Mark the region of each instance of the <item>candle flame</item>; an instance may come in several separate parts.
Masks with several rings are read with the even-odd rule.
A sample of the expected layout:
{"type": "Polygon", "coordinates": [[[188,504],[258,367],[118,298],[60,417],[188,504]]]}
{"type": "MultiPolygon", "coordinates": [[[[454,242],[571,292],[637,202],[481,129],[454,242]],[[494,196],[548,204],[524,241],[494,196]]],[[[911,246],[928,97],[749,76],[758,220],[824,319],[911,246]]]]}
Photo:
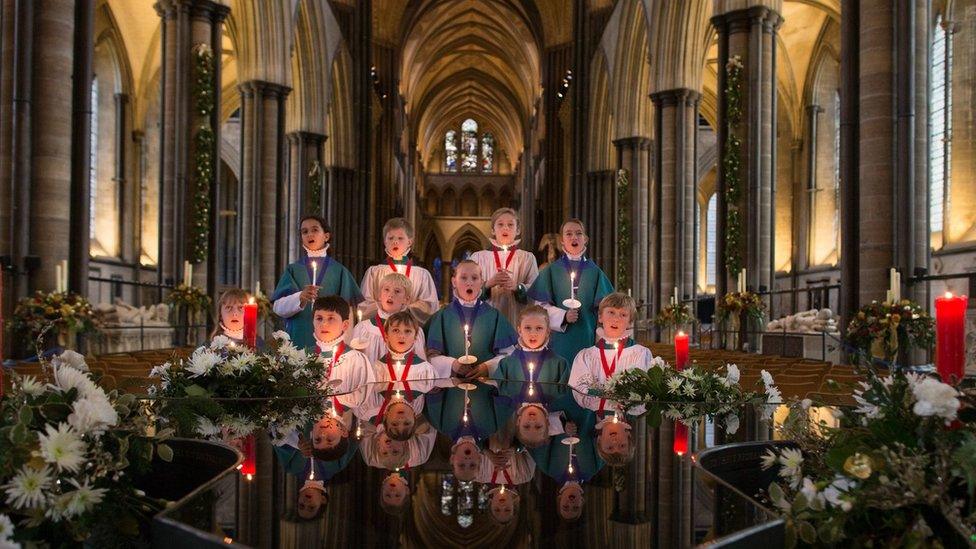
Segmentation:
{"type": "Polygon", "coordinates": [[[617,416],[615,414],[612,418],[612,423],[616,424],[619,423],[619,420],[617,416]]]}
{"type": "Polygon", "coordinates": [[[952,292],[951,291],[947,291],[945,294],[945,298],[947,299],[951,299],[953,296],[952,292]]]}
{"type": "Polygon", "coordinates": [[[250,482],[251,481],[253,480],[253,475],[251,474],[247,474],[246,476],[246,480],[250,482]]]}
{"type": "Polygon", "coordinates": [[[504,494],[505,492],[505,485],[503,484],[501,485],[500,494],[504,494]]]}
{"type": "Polygon", "coordinates": [[[568,468],[568,471],[571,475],[573,472],[573,467],[571,463],[570,464],[568,468]]]}
{"type": "Polygon", "coordinates": [[[233,539],[229,537],[225,537],[223,540],[225,544],[231,544],[233,543],[233,539]]]}
{"type": "Polygon", "coordinates": [[[571,276],[571,280],[575,280],[576,275],[575,271],[571,271],[570,276],[571,276]]]}
{"type": "Polygon", "coordinates": [[[253,296],[250,296],[248,302],[249,304],[253,305],[255,301],[253,296]]]}
{"type": "Polygon", "coordinates": [[[677,336],[681,337],[685,336],[685,333],[683,331],[679,330],[677,334],[677,336]]]}

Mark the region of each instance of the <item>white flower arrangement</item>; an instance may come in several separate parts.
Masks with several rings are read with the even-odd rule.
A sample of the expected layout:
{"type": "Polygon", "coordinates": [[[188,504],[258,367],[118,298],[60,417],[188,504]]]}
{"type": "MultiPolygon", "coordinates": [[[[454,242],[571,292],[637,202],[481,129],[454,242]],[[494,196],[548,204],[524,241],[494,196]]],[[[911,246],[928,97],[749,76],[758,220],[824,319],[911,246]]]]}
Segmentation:
{"type": "MultiPolygon", "coordinates": [[[[51,382],[45,385],[32,376],[13,375],[11,391],[0,401],[0,432],[0,462],[8,464],[8,470],[0,471],[0,547],[16,547],[30,539],[28,545],[63,546],[76,544],[87,537],[96,523],[128,517],[133,521],[158,507],[156,503],[137,493],[126,470],[130,463],[144,468],[156,450],[162,456],[172,451],[162,442],[170,434],[162,433],[156,438],[146,437],[147,419],[134,396],[108,392],[97,384],[82,355],[67,351],[42,364],[51,382]]],[[[116,533],[121,540],[125,534],[116,533]]]]}

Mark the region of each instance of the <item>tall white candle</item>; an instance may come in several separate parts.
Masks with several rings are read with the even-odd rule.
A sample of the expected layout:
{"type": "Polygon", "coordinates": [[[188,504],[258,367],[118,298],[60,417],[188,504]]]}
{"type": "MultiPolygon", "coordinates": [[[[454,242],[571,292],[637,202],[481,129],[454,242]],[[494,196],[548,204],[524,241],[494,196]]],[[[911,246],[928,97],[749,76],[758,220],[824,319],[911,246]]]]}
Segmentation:
{"type": "Polygon", "coordinates": [[[317,279],[317,264],[316,260],[311,262],[312,272],[312,279],[311,284],[315,286],[317,279]]]}
{"type": "Polygon", "coordinates": [[[62,261],[62,291],[67,293],[68,289],[68,262],[66,259],[62,261]]]}
{"type": "Polygon", "coordinates": [[[59,263],[54,266],[56,267],[55,272],[56,278],[55,291],[59,293],[63,291],[62,288],[62,283],[63,279],[62,272],[62,265],[59,263]]]}
{"type": "Polygon", "coordinates": [[[673,297],[673,304],[677,305],[679,300],[678,297],[678,288],[674,286],[673,297]]]}
{"type": "Polygon", "coordinates": [[[575,300],[575,281],[576,275],[575,271],[571,271],[570,275],[571,281],[571,294],[570,299],[575,300]]]}
{"type": "Polygon", "coordinates": [[[465,349],[465,356],[469,356],[470,338],[469,325],[465,323],[464,327],[465,349]]]}
{"type": "Polygon", "coordinates": [[[255,289],[254,294],[255,296],[260,295],[260,280],[257,280],[255,283],[255,289]]]}
{"type": "Polygon", "coordinates": [[[894,295],[894,302],[897,303],[901,301],[901,276],[900,272],[895,271],[895,284],[893,289],[894,295]]]}

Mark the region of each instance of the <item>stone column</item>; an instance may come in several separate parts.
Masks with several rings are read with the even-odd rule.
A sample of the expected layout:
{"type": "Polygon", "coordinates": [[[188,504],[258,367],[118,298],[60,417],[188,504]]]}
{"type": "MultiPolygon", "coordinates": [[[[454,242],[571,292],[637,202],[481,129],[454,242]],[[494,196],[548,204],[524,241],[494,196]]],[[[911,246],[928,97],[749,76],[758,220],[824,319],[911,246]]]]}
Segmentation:
{"type": "Polygon", "coordinates": [[[615,494],[613,508],[610,518],[608,531],[615,547],[647,547],[651,545],[655,504],[654,500],[656,482],[650,471],[654,471],[651,447],[655,430],[648,428],[644,417],[632,422],[631,439],[636,448],[634,459],[619,472],[614,470],[614,474],[622,474],[624,478],[623,489],[615,494]]]}
{"type": "Polygon", "coordinates": [[[585,190],[587,171],[587,158],[589,130],[588,126],[589,110],[589,79],[591,55],[590,43],[593,39],[590,35],[590,21],[588,7],[589,3],[585,0],[574,0],[572,4],[573,39],[573,65],[572,102],[572,138],[570,163],[571,167],[570,188],[570,215],[584,211],[587,207],[585,200],[585,190]]]}
{"type": "Polygon", "coordinates": [[[74,46],[71,81],[72,107],[71,111],[70,218],[69,222],[71,241],[68,254],[69,264],[68,286],[71,291],[84,295],[88,293],[88,268],[90,252],[90,210],[91,126],[93,109],[97,108],[91,101],[92,93],[94,42],[94,0],[76,0],[74,8],[74,46]]]}
{"type": "MultiPolygon", "coordinates": [[[[162,98],[161,102],[160,179],[161,226],[159,256],[159,283],[170,283],[181,280],[184,260],[189,258],[188,239],[192,211],[195,167],[191,154],[198,125],[205,122],[196,115],[197,109],[192,96],[194,77],[195,48],[202,44],[209,46],[214,53],[215,73],[215,111],[219,112],[219,81],[221,56],[220,27],[230,8],[213,0],[159,0],[154,7],[162,20],[161,28],[162,44],[162,98]]],[[[208,287],[208,266],[204,265],[194,269],[195,285],[208,287]]],[[[217,149],[220,139],[218,117],[211,117],[215,137],[214,162],[219,167],[217,149]]],[[[219,171],[215,168],[210,185],[212,190],[217,184],[219,171]]],[[[210,238],[208,242],[211,248],[216,239],[210,238]]],[[[214,202],[209,210],[217,208],[214,202]]]]}
{"type": "MultiPolygon", "coordinates": [[[[741,200],[736,204],[727,204],[724,192],[727,186],[723,171],[719,169],[719,235],[725,234],[727,229],[724,217],[730,207],[737,207],[741,214],[742,240],[739,252],[743,265],[747,270],[747,284],[752,290],[771,288],[773,279],[772,264],[773,237],[772,230],[772,201],[775,158],[775,97],[775,49],[776,31],[782,19],[776,11],[764,6],[757,6],[715,15],[711,21],[718,31],[719,51],[719,89],[723,90],[726,83],[725,67],[730,59],[739,57],[743,66],[741,79],[742,119],[735,134],[741,141],[741,200]]],[[[720,159],[724,157],[727,148],[728,100],[723,91],[719,101],[719,143],[720,159]]],[[[719,293],[725,291],[729,282],[734,282],[737,273],[727,272],[725,264],[725,244],[723,240],[716,263],[719,293]]]]}
{"type": "Polygon", "coordinates": [[[289,257],[296,258],[300,256],[301,244],[299,232],[295,229],[300,218],[307,214],[324,215],[325,177],[324,168],[321,164],[326,135],[305,131],[295,131],[287,134],[289,151],[288,155],[288,220],[286,224],[289,257]],[[310,202],[314,191],[309,187],[313,168],[317,170],[316,175],[320,187],[318,204],[310,202]]]}
{"type": "MultiPolygon", "coordinates": [[[[653,238],[657,216],[653,215],[655,201],[651,191],[652,172],[651,163],[651,139],[641,136],[614,140],[617,156],[617,168],[627,170],[630,188],[631,256],[630,284],[633,296],[638,303],[651,304],[651,310],[654,310],[654,295],[651,283],[651,276],[655,247],[653,238]]],[[[617,207],[629,207],[625,203],[617,207]]],[[[645,306],[640,312],[649,310],[645,306]]]]}
{"type": "Polygon", "coordinates": [[[241,248],[241,285],[250,289],[258,279],[263,288],[273,288],[287,261],[286,231],[297,232],[297,227],[287,227],[284,179],[284,106],[291,88],[271,82],[253,80],[240,84],[242,96],[241,110],[242,146],[242,184],[241,221],[243,225],[241,248]]]}
{"type": "Polygon", "coordinates": [[[656,193],[660,201],[660,233],[661,255],[660,272],[655,275],[655,293],[659,303],[666,302],[677,287],[680,299],[692,299],[696,292],[695,275],[695,239],[696,169],[695,146],[697,119],[697,106],[701,94],[693,90],[681,88],[656,92],[651,96],[656,109],[657,155],[658,168],[656,193]]]}
{"type": "Polygon", "coordinates": [[[823,108],[817,105],[808,105],[806,109],[807,118],[806,139],[806,162],[804,191],[801,200],[796,202],[798,209],[794,210],[794,214],[798,219],[799,236],[796,246],[798,257],[794,259],[799,268],[806,269],[810,263],[811,243],[813,236],[811,222],[815,215],[815,208],[817,188],[817,157],[816,146],[818,135],[819,116],[824,112],[823,108]]]}

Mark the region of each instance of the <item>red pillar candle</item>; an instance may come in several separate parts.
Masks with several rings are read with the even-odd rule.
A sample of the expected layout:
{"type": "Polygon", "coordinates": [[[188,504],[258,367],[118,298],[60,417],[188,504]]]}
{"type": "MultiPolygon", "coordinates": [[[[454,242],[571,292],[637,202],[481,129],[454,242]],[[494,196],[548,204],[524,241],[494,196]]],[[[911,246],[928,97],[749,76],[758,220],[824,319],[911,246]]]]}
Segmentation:
{"type": "Polygon", "coordinates": [[[958,383],[964,375],[965,353],[965,317],[968,301],[967,296],[953,296],[952,292],[947,292],[944,297],[935,298],[936,320],[936,366],[942,380],[947,383],[958,383]]]}
{"type": "Polygon", "coordinates": [[[689,358],[689,336],[682,331],[679,331],[675,336],[674,340],[675,350],[675,369],[679,371],[684,369],[688,362],[689,358]]]}
{"type": "Polygon", "coordinates": [[[252,434],[242,438],[241,451],[244,456],[243,462],[241,463],[240,470],[241,474],[245,476],[250,481],[256,473],[256,443],[254,435],[252,434]]]}
{"type": "Polygon", "coordinates": [[[683,456],[688,450],[688,427],[679,421],[675,421],[674,426],[674,431],[673,450],[676,455],[683,456]]]}
{"type": "Polygon", "coordinates": [[[243,330],[244,344],[252,348],[256,348],[257,326],[257,319],[258,307],[252,296],[244,307],[244,325],[243,330]]]}

